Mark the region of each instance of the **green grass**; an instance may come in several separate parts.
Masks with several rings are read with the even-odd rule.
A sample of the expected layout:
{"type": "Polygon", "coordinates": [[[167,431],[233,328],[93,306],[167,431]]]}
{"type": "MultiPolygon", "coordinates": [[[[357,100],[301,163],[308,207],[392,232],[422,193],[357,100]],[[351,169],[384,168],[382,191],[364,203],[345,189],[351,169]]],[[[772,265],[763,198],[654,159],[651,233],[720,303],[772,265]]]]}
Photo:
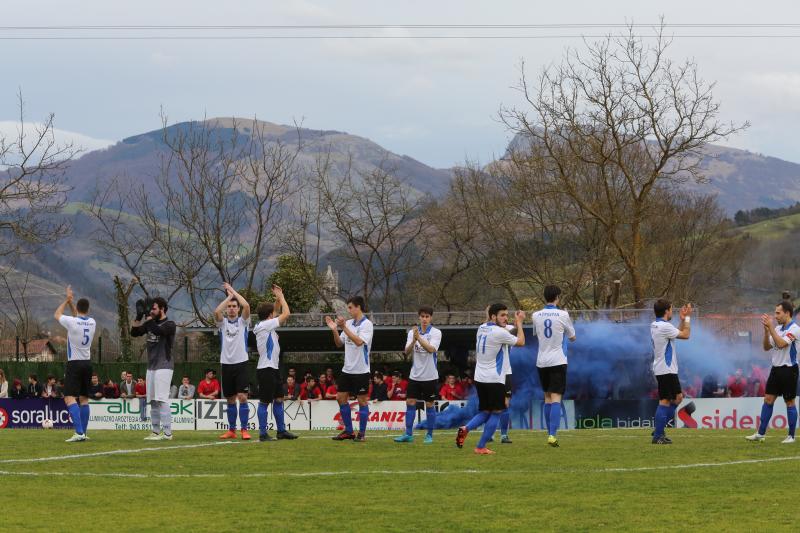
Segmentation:
{"type": "Polygon", "coordinates": [[[165,530],[210,531],[296,529],[367,531],[483,531],[487,530],[562,531],[616,530],[653,531],[699,530],[703,531],[796,530],[795,490],[800,452],[796,445],[780,445],[784,435],[773,432],[763,445],[743,441],[745,433],[733,431],[675,430],[670,433],[675,443],[670,446],[650,445],[649,430],[561,431],[561,448],[548,448],[542,432],[512,432],[513,445],[494,444],[495,456],[475,456],[472,451],[478,435],[471,434],[463,450],[455,448],[453,431],[439,432],[433,445],[393,443],[388,433],[372,432],[366,443],[333,442],[324,437],[330,433],[304,433],[295,441],[237,443],[34,462],[7,462],[13,460],[217,442],[215,432],[179,432],[173,442],[143,442],[144,432],[94,431],[90,442],[66,444],[67,431],[7,430],[0,432],[4,529],[86,531],[165,530]],[[612,470],[659,467],[663,470],[612,470]],[[677,467],[704,463],[715,465],[677,467]],[[134,474],[142,478],[119,477],[134,474]]]}
{"type": "Polygon", "coordinates": [[[800,227],[800,213],[758,222],[737,229],[737,232],[750,234],[753,237],[762,240],[769,240],[781,238],[786,236],[800,227]]]}

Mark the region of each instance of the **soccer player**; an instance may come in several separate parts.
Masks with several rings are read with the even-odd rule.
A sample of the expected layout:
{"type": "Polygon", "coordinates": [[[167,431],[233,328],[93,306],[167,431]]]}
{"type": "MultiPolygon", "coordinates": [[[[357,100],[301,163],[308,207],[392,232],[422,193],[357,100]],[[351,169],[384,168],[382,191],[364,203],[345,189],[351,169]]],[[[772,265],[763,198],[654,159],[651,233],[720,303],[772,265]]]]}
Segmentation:
{"type": "Polygon", "coordinates": [[[745,438],[750,441],[763,442],[773,411],[776,398],[782,396],[787,407],[788,429],[788,436],[781,442],[785,444],[794,443],[798,417],[798,413],[795,401],[798,379],[798,352],[800,348],[800,327],[794,322],[793,317],[794,308],[790,301],[785,300],[776,306],[774,316],[778,325],[774,328],[770,317],[766,314],[762,315],[762,323],[764,328],[763,349],[771,352],[772,366],[766,385],[758,432],[745,438]]]}
{"type": "Polygon", "coordinates": [[[269,435],[267,428],[268,407],[272,402],[272,409],[277,428],[277,439],[297,439],[296,435],[286,430],[284,415],[284,393],[279,371],[280,346],[276,329],[285,324],[290,315],[290,309],[281,288],[274,284],[272,290],[276,303],[263,302],[259,305],[257,311],[260,322],[254,327],[253,332],[256,337],[259,356],[257,367],[257,378],[259,386],[259,404],[257,413],[259,424],[259,442],[276,440],[269,435]],[[279,315],[275,316],[276,311],[279,315]]]}
{"type": "Polygon", "coordinates": [[[665,434],[666,425],[670,419],[674,419],[677,406],[681,403],[683,396],[678,374],[678,363],[676,349],[674,345],[674,339],[687,340],[690,336],[690,326],[692,307],[689,303],[680,309],[680,321],[678,329],[670,323],[673,315],[672,303],[667,300],[659,299],[654,304],[654,312],[656,319],[651,325],[651,335],[654,354],[653,370],[658,384],[659,402],[655,416],[655,429],[652,436],[652,444],[671,444],[672,442],[665,434]]]}
{"type": "Polygon", "coordinates": [[[242,440],[250,440],[251,436],[247,430],[249,415],[248,395],[249,391],[248,359],[247,344],[250,315],[250,306],[246,299],[236,292],[230,284],[224,282],[223,287],[227,294],[227,298],[220,303],[214,312],[217,326],[220,330],[221,342],[221,370],[222,392],[227,401],[227,414],[229,429],[221,435],[219,439],[236,439],[236,402],[238,399],[239,407],[240,432],[242,440]]]}
{"type": "Polygon", "coordinates": [[[404,435],[395,438],[394,442],[413,442],[413,428],[416,412],[417,400],[425,401],[427,433],[423,443],[428,444],[433,443],[433,431],[435,426],[436,412],[434,406],[434,402],[437,398],[438,387],[437,352],[441,343],[442,335],[441,331],[431,325],[433,311],[431,307],[423,306],[418,311],[419,325],[409,330],[405,350],[406,355],[414,353],[407,394],[406,425],[406,431],[404,435]]]}
{"type": "Polygon", "coordinates": [[[484,455],[495,454],[485,446],[493,436],[499,421],[500,414],[505,408],[505,383],[504,362],[509,356],[509,347],[514,346],[524,346],[525,340],[522,324],[526,313],[517,310],[515,317],[516,337],[505,328],[508,324],[508,308],[505,304],[497,303],[489,307],[489,321],[480,326],[477,333],[475,381],[479,402],[479,411],[467,425],[459,427],[456,438],[457,448],[462,448],[468,433],[483,424],[484,430],[475,450],[475,454],[484,455]]]}
{"type": "Polygon", "coordinates": [[[573,342],[577,339],[574,327],[567,311],[559,309],[561,290],[558,286],[550,285],[544,288],[545,308],[533,313],[533,335],[538,337],[537,368],[545,399],[544,415],[548,436],[548,444],[552,447],[558,447],[559,443],[556,437],[561,418],[561,401],[566,388],[567,369],[566,338],[573,342]]]}
{"type": "Polygon", "coordinates": [[[171,356],[176,332],[176,323],[167,317],[168,304],[164,298],[156,297],[148,314],[133,322],[130,332],[131,336],[136,337],[146,335],[148,366],[146,374],[146,385],[147,401],[150,406],[150,413],[152,433],[144,439],[152,441],[165,440],[172,440],[172,420],[170,406],[169,395],[174,369],[174,362],[171,356]]]}
{"type": "Polygon", "coordinates": [[[89,390],[92,374],[90,347],[96,330],[96,323],[94,319],[87,316],[90,305],[88,299],[82,298],[73,304],[73,292],[70,286],[66,286],[66,298],[59,306],[54,314],[55,319],[68,331],[67,360],[65,369],[64,388],[64,399],[73,423],[75,433],[65,442],[79,442],[88,440],[87,432],[90,414],[89,399],[89,390]],[[69,307],[73,316],[64,315],[65,307],[69,307]]]}
{"type": "Polygon", "coordinates": [[[341,433],[332,439],[337,441],[350,440],[364,443],[369,413],[368,407],[370,372],[369,356],[373,334],[373,323],[364,315],[365,303],[363,297],[355,296],[347,300],[347,309],[352,319],[346,320],[338,316],[335,321],[331,316],[326,317],[326,323],[332,332],[334,341],[337,347],[344,347],[345,357],[343,369],[338,381],[337,399],[344,429],[341,433]],[[350,394],[356,395],[359,406],[359,434],[354,436],[349,401],[350,394]],[[340,327],[341,333],[337,332],[340,327]]]}

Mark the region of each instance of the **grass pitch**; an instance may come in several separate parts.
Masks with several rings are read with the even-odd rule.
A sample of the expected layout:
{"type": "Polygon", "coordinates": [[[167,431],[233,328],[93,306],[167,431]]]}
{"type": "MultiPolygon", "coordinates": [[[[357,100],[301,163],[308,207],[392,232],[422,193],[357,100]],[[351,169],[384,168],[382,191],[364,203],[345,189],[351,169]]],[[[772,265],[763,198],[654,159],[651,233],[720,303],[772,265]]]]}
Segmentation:
{"type": "Polygon", "coordinates": [[[512,431],[513,445],[492,444],[495,456],[477,456],[472,452],[479,433],[473,431],[463,449],[455,448],[453,431],[437,431],[434,444],[423,445],[420,433],[413,444],[394,444],[395,432],[371,432],[366,443],[329,441],[330,433],[303,432],[297,441],[219,443],[216,432],[178,432],[172,442],[144,442],[145,432],[93,431],[89,442],[65,444],[70,432],[51,430],[8,430],[0,432],[0,477],[4,499],[2,524],[5,530],[112,531],[138,530],[233,531],[238,530],[461,531],[511,530],[532,531],[634,530],[638,531],[713,530],[796,530],[796,482],[800,468],[800,444],[780,445],[783,435],[773,431],[764,444],[746,442],[742,431],[672,430],[673,446],[650,445],[649,430],[567,431],[559,433],[560,449],[547,447],[543,432],[512,431]]]}

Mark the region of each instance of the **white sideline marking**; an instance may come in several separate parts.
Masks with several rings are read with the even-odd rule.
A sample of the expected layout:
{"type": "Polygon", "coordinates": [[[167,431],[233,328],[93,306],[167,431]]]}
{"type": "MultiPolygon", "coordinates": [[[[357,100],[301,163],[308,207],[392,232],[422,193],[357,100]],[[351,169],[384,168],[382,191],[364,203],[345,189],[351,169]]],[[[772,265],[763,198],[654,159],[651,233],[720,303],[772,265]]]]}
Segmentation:
{"type": "MultiPolygon", "coordinates": [[[[450,475],[473,474],[540,474],[544,472],[531,470],[500,471],[469,469],[447,471],[443,470],[420,469],[418,470],[390,470],[344,471],[297,472],[270,472],[243,474],[166,474],[144,473],[118,473],[64,472],[34,472],[0,471],[0,475],[9,475],[27,477],[89,477],[134,478],[176,479],[189,478],[252,478],[295,477],[300,478],[322,476],[395,475],[450,475]]],[[[752,464],[800,460],[800,456],[783,457],[732,461],[715,463],[697,463],[646,467],[612,468],[589,470],[590,472],[605,473],[621,473],[660,470],[702,468],[732,466],[743,464],[752,464]]],[[[572,470],[573,473],[585,473],[587,470],[572,470]]]]}
{"type": "Polygon", "coordinates": [[[610,473],[617,472],[632,472],[661,470],[718,467],[746,464],[753,464],[773,462],[793,461],[800,460],[800,456],[791,456],[787,457],[782,457],[758,459],[752,459],[713,463],[699,463],[672,465],[637,467],[628,467],[610,468],[595,470],[595,472],[606,472],[610,473]]]}
{"type": "Polygon", "coordinates": [[[111,455],[128,454],[158,451],[165,451],[179,449],[185,449],[234,444],[239,442],[224,441],[226,442],[219,442],[183,445],[178,445],[158,447],[152,447],[133,449],[122,449],[98,452],[83,453],[57,456],[34,458],[25,458],[0,460],[0,464],[21,463],[30,463],[54,461],[111,455]]]}

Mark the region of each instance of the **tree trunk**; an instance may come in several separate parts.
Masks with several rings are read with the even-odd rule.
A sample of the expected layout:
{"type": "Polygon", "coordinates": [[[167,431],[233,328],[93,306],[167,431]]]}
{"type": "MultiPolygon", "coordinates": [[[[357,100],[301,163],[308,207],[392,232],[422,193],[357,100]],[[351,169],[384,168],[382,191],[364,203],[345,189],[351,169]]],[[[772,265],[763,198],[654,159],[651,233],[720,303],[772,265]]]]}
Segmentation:
{"type": "Polygon", "coordinates": [[[128,362],[132,360],[132,345],[130,333],[130,323],[128,307],[128,299],[130,295],[133,284],[126,288],[121,280],[118,276],[114,276],[113,280],[115,289],[115,298],[118,316],[117,323],[119,337],[120,355],[120,360],[124,362],[128,362]]]}

